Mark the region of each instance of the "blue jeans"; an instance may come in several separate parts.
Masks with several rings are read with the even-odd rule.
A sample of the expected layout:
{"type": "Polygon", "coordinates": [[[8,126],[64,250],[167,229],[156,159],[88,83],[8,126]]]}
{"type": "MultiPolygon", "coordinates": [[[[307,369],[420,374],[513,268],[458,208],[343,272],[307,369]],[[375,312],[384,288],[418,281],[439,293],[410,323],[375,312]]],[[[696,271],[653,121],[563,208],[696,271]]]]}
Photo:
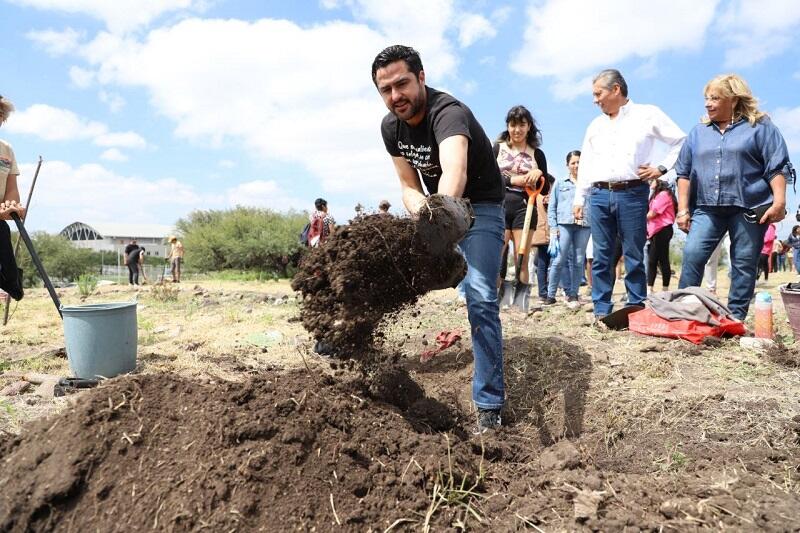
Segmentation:
{"type": "Polygon", "coordinates": [[[577,297],[582,275],[587,245],[591,231],[589,227],[582,226],[575,224],[558,225],[559,232],[560,254],[551,260],[548,278],[548,297],[554,299],[558,285],[558,280],[565,280],[564,289],[567,297],[577,297]]]}
{"type": "MultiPolygon", "coordinates": [[[[552,259],[548,253],[548,244],[543,245],[536,245],[536,252],[535,261],[537,273],[537,288],[539,297],[543,299],[548,297],[549,279],[549,275],[552,259]]],[[[560,285],[566,289],[569,285],[567,270],[562,270],[562,274],[560,278],[560,285]]],[[[570,269],[572,264],[568,258],[567,268],[570,269]]]]}
{"type": "Polygon", "coordinates": [[[504,403],[504,385],[502,331],[500,320],[496,283],[499,275],[504,233],[504,212],[501,204],[473,204],[475,222],[459,245],[466,259],[467,265],[467,273],[462,283],[466,297],[468,317],[471,328],[474,362],[473,385],[473,400],[477,407],[484,409],[500,409],[504,403]]]}
{"type": "Polygon", "coordinates": [[[627,189],[616,191],[594,187],[590,188],[590,198],[591,234],[593,239],[594,257],[592,264],[592,297],[595,315],[604,316],[612,312],[613,270],[616,266],[612,264],[617,235],[621,238],[626,273],[625,278],[628,305],[642,304],[647,295],[647,290],[644,260],[644,248],[646,240],[646,217],[648,209],[649,186],[645,183],[627,189]]]}
{"type": "Polygon", "coordinates": [[[728,298],[728,306],[734,316],[743,321],[746,317],[754,291],[757,274],[757,265],[768,225],[754,224],[747,222],[743,216],[745,209],[737,207],[724,207],[702,206],[696,208],[691,215],[691,227],[684,246],[682,267],[679,288],[694,286],[700,286],[703,276],[704,266],[726,232],[729,232],[731,243],[730,249],[731,281],[728,298]]]}

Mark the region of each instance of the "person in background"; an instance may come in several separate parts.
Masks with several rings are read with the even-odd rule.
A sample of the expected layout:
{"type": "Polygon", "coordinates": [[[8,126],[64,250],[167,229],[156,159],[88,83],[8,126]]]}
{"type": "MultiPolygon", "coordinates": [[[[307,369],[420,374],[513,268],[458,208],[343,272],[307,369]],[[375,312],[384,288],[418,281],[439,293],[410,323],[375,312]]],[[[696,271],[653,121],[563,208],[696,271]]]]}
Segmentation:
{"type": "Polygon", "coordinates": [[[335,227],[335,222],[333,218],[328,212],[328,205],[326,200],[318,197],[315,201],[315,211],[309,216],[310,228],[308,239],[308,245],[311,247],[317,247],[330,237],[335,227]]]}
{"type": "Polygon", "coordinates": [[[797,274],[800,274],[800,261],[798,261],[798,251],[800,248],[800,225],[794,225],[792,230],[786,241],[791,250],[786,254],[791,261],[789,267],[792,268],[792,263],[794,263],[794,267],[797,274]],[[787,254],[791,253],[791,255],[787,254]]]}
{"type": "Polygon", "coordinates": [[[648,250],[648,266],[647,270],[649,291],[654,292],[657,266],[661,271],[663,292],[669,290],[670,279],[672,274],[669,255],[670,243],[673,236],[673,230],[677,201],[669,184],[665,180],[657,179],[651,183],[652,194],[649,204],[649,210],[647,214],[647,235],[650,242],[648,250]]]}
{"type": "Polygon", "coordinates": [[[601,319],[613,311],[612,261],[616,239],[620,237],[625,264],[625,281],[628,305],[641,305],[648,294],[644,260],[649,192],[648,181],[662,177],[673,166],[685,138],[684,132],[660,109],[653,105],[636,104],[629,99],[627,83],[619,71],[608,69],[600,72],[593,80],[592,91],[594,103],[600,107],[601,114],[590,123],[585,134],[574,202],[575,219],[580,220],[584,215],[584,202],[588,194],[592,224],[593,250],[592,295],[595,318],[601,319]],[[656,160],[657,148],[668,147],[665,157],[656,160]]]}
{"type": "MultiPolygon", "coordinates": [[[[21,205],[17,182],[19,171],[13,148],[5,141],[0,138],[0,191],[2,191],[2,200],[0,200],[0,220],[6,221],[12,218],[12,213],[16,213],[21,219],[25,219],[25,208],[21,205]]],[[[16,261],[11,241],[11,233],[8,224],[4,222],[0,228],[0,270],[0,287],[7,292],[9,296],[18,301],[23,297],[24,293],[21,276],[16,261]]],[[[0,95],[0,126],[4,123],[14,110],[13,104],[6,98],[0,95]]]]}
{"type": "Polygon", "coordinates": [[[703,93],[707,115],[690,133],[680,153],[676,166],[679,208],[676,218],[679,228],[688,233],[684,251],[679,288],[699,286],[702,280],[704,266],[726,232],[730,234],[731,282],[727,305],[735,318],[742,320],[746,318],[757,277],[757,263],[769,224],[779,222],[785,217],[786,195],[786,176],[792,173],[786,144],[780,132],[765,113],[758,110],[757,102],[744,79],[734,74],[716,76],[705,85],[703,93]]]}
{"type": "Polygon", "coordinates": [[[138,268],[144,282],[149,283],[148,277],[146,276],[145,261],[146,252],[145,247],[139,247],[138,264],[138,268]]]}
{"type": "MultiPolygon", "coordinates": [[[[492,149],[505,183],[504,214],[505,224],[503,258],[507,257],[509,242],[513,242],[515,255],[522,245],[522,236],[527,207],[528,195],[525,188],[533,188],[547,173],[547,163],[545,155],[539,147],[542,141],[541,134],[530,111],[522,105],[513,106],[507,113],[505,121],[507,127],[499,136],[492,149]]],[[[519,275],[520,287],[515,289],[530,292],[528,261],[523,261],[519,275]]],[[[526,249],[530,250],[534,230],[537,226],[537,209],[534,209],[527,238],[526,249]]],[[[546,179],[541,194],[549,193],[549,183],[546,179]]],[[[501,278],[505,276],[507,263],[501,265],[501,278]]]]}
{"type": "Polygon", "coordinates": [[[123,261],[129,271],[129,285],[139,285],[139,257],[141,248],[140,248],[135,238],[125,247],[123,261]]]}
{"type": "Polygon", "coordinates": [[[378,206],[379,212],[379,214],[388,214],[391,205],[389,201],[384,199],[385,200],[381,200],[378,206]]]}
{"type": "MultiPolygon", "coordinates": [[[[786,254],[786,259],[788,270],[790,271],[794,270],[794,249],[789,246],[787,251],[786,254]]],[[[788,245],[788,240],[787,242],[787,247],[788,245]]]]}
{"type": "Polygon", "coordinates": [[[588,240],[591,232],[589,226],[589,216],[576,220],[573,213],[573,203],[581,152],[576,150],[568,153],[566,157],[568,176],[554,184],[550,198],[548,209],[548,223],[552,237],[553,232],[559,238],[560,253],[552,259],[549,273],[546,305],[554,305],[558,282],[562,277],[562,268],[570,262],[570,268],[566,273],[566,283],[564,287],[567,298],[567,306],[574,309],[580,306],[578,295],[588,240]]]}
{"type": "Polygon", "coordinates": [[[172,281],[175,283],[179,283],[181,279],[183,259],[184,257],[184,245],[178,240],[176,236],[170,236],[169,241],[171,244],[171,249],[167,259],[171,267],[172,281]]]}
{"type": "Polygon", "coordinates": [[[757,279],[762,271],[764,274],[764,280],[768,281],[768,276],[771,270],[771,256],[773,247],[776,240],[776,225],[771,223],[766,230],[763,240],[763,246],[762,246],[759,258],[757,279]]]}
{"type": "MultiPolygon", "coordinates": [[[[535,253],[534,262],[536,269],[538,297],[541,303],[547,302],[548,275],[551,259],[548,253],[549,237],[550,230],[547,220],[547,211],[549,204],[549,194],[544,195],[539,195],[536,200],[537,222],[531,241],[531,254],[535,253]]],[[[552,187],[554,180],[550,181],[550,176],[548,176],[548,181],[552,187]]]]}
{"type": "Polygon", "coordinates": [[[730,249],[730,239],[727,232],[711,255],[704,268],[703,279],[707,288],[711,293],[716,294],[718,272],[719,268],[719,264],[724,250],[725,253],[728,279],[731,274],[730,249]]]}
{"type": "Polygon", "coordinates": [[[773,244],[771,259],[771,272],[776,273],[782,271],[782,264],[784,256],[783,242],[776,238],[773,244]]]}

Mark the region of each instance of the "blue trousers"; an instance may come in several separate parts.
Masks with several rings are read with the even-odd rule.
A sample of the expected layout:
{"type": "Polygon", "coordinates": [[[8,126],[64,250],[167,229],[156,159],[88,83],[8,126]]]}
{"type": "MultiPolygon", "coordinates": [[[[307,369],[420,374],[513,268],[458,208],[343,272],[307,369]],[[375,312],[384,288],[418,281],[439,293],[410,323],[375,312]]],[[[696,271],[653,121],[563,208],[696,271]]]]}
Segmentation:
{"type": "Polygon", "coordinates": [[[746,318],[750,302],[754,292],[757,275],[757,268],[764,237],[769,224],[748,223],[743,214],[746,210],[738,207],[722,206],[699,206],[692,212],[690,229],[683,252],[683,260],[679,288],[694,286],[700,286],[703,278],[704,266],[726,232],[729,232],[731,243],[730,249],[731,281],[728,298],[728,307],[736,318],[742,320],[746,318]]]}
{"type": "Polygon", "coordinates": [[[583,272],[583,268],[590,231],[589,227],[573,224],[558,224],[560,251],[559,255],[552,259],[548,276],[548,297],[554,299],[559,280],[566,279],[567,283],[563,286],[567,297],[577,297],[583,272]]]}
{"type": "Polygon", "coordinates": [[[648,210],[649,187],[646,182],[627,189],[616,191],[594,187],[590,188],[590,215],[594,257],[592,264],[592,296],[595,316],[605,316],[613,311],[612,293],[613,289],[614,249],[618,234],[621,239],[626,272],[625,279],[628,305],[642,304],[647,295],[647,290],[644,260],[644,249],[646,241],[646,217],[648,210]]]}
{"type": "Polygon", "coordinates": [[[499,274],[504,233],[504,212],[501,204],[473,204],[475,222],[459,245],[467,263],[467,273],[462,283],[466,298],[468,317],[471,329],[474,360],[473,387],[473,400],[477,407],[484,409],[499,409],[503,406],[505,397],[504,388],[502,331],[500,319],[496,285],[499,274]]]}

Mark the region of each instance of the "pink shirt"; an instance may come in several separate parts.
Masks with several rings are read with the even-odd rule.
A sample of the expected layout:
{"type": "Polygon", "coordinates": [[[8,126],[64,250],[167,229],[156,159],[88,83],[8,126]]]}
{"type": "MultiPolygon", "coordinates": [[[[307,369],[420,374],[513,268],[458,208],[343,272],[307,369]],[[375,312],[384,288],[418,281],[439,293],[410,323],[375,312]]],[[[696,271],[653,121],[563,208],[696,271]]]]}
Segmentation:
{"type": "Polygon", "coordinates": [[[761,254],[770,255],[772,252],[773,244],[776,238],[776,227],[774,223],[770,223],[764,237],[764,244],[761,251],[761,254]]]}
{"type": "Polygon", "coordinates": [[[665,191],[661,191],[650,200],[649,209],[657,214],[654,218],[647,220],[647,237],[651,238],[662,229],[675,223],[675,211],[673,202],[669,193],[665,191]]]}

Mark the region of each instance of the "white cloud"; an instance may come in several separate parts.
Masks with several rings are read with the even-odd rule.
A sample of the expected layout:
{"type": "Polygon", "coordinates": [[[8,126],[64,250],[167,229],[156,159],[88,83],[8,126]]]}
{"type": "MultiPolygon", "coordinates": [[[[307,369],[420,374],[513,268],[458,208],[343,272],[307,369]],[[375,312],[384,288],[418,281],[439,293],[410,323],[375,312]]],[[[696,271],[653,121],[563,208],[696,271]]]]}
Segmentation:
{"type": "Polygon", "coordinates": [[[663,52],[681,50],[697,50],[703,47],[706,30],[712,21],[717,0],[698,2],[694,0],[653,0],[647,3],[636,0],[621,0],[599,4],[588,4],[583,0],[548,0],[543,3],[532,3],[528,9],[524,43],[512,60],[511,67],[514,71],[533,77],[553,77],[557,81],[553,88],[556,95],[575,80],[634,57],[649,58],[663,52]]]}
{"type": "Polygon", "coordinates": [[[122,109],[125,105],[125,101],[123,97],[117,93],[102,90],[97,94],[100,101],[106,104],[112,113],[116,113],[122,109]]]}
{"type": "Polygon", "coordinates": [[[128,156],[116,148],[111,148],[104,151],[100,156],[101,159],[109,161],[120,162],[125,162],[129,160],[128,156]]]}
{"type": "Polygon", "coordinates": [[[81,51],[103,86],[144,87],[157,111],[175,122],[175,135],[206,145],[234,140],[259,158],[298,163],[322,180],[323,191],[332,192],[356,192],[367,195],[395,184],[393,169],[380,138],[379,123],[386,110],[370,79],[370,67],[375,54],[387,45],[385,36],[361,24],[333,22],[304,29],[288,21],[266,20],[255,21],[186,19],[173,26],[150,32],[142,41],[102,33],[81,51]],[[292,54],[270,54],[263,51],[282,49],[294,42],[292,54]]]}
{"type": "Polygon", "coordinates": [[[48,141],[65,141],[90,140],[99,146],[108,147],[144,148],[148,143],[139,135],[133,132],[110,132],[105,124],[83,118],[71,111],[54,107],[44,104],[34,104],[25,110],[12,114],[7,123],[7,129],[13,133],[34,135],[48,141]]]}
{"type": "Polygon", "coordinates": [[[491,14],[490,17],[493,23],[497,26],[501,25],[506,22],[514,11],[513,7],[507,5],[496,8],[491,14]]]}
{"type": "Polygon", "coordinates": [[[726,45],[725,62],[727,68],[741,68],[753,65],[769,57],[781,54],[796,41],[797,26],[800,22],[800,2],[792,0],[761,0],[757,2],[749,0],[732,0],[726,4],[716,23],[716,30],[726,45]]]}
{"type": "Polygon", "coordinates": [[[15,4],[32,7],[40,10],[57,11],[74,14],[82,14],[103,21],[111,32],[115,33],[129,31],[141,26],[145,26],[162,14],[178,10],[186,10],[191,8],[202,9],[204,2],[196,0],[54,0],[10,0],[15,4]]]}
{"type": "Polygon", "coordinates": [[[446,33],[457,20],[454,0],[398,0],[390,2],[384,2],[369,0],[340,0],[336,2],[325,2],[337,6],[345,6],[350,7],[356,19],[367,23],[375,27],[383,37],[382,46],[372,52],[373,57],[384,47],[393,44],[405,44],[413,47],[420,52],[429,81],[435,81],[455,74],[458,61],[451,44],[446,37],[446,33]]]}
{"type": "MultiPolygon", "coordinates": [[[[199,205],[216,205],[222,207],[212,196],[202,196],[191,186],[172,179],[147,180],[141,177],[120,175],[98,164],[84,164],[75,166],[62,161],[44,161],[39,179],[46,179],[46,186],[38,185],[29,221],[33,229],[45,229],[54,233],[78,219],[87,223],[115,221],[143,222],[170,224],[199,205]]],[[[36,165],[21,164],[20,191],[27,191],[36,165]]]]}
{"type": "Polygon", "coordinates": [[[78,88],[85,89],[91,86],[95,78],[95,72],[76,66],[72,66],[69,70],[70,81],[78,88]]]}
{"type": "Polygon", "coordinates": [[[61,56],[75,51],[78,47],[85,36],[84,32],[79,32],[71,28],[60,31],[55,30],[31,31],[25,34],[27,38],[43,48],[49,54],[55,56],[61,56]]]}
{"type": "Polygon", "coordinates": [[[769,115],[781,131],[791,153],[800,156],[800,106],[792,108],[779,108],[769,115]]]}
{"type": "Polygon", "coordinates": [[[307,209],[308,200],[302,200],[291,196],[277,182],[270,180],[255,180],[239,184],[229,189],[226,194],[227,201],[230,206],[242,205],[268,208],[280,211],[285,211],[291,208],[297,210],[307,209]]]}
{"type": "Polygon", "coordinates": [[[496,31],[491,22],[486,18],[477,14],[472,13],[461,16],[458,23],[459,37],[459,43],[462,48],[469,47],[477,41],[481,39],[490,39],[496,36],[496,31]]]}
{"type": "Polygon", "coordinates": [[[218,166],[222,168],[229,169],[231,169],[236,167],[236,162],[228,159],[223,159],[218,162],[218,166]]]}
{"type": "Polygon", "coordinates": [[[577,79],[558,78],[552,83],[551,90],[553,96],[556,101],[570,101],[581,96],[590,97],[592,89],[592,75],[577,79]]]}

